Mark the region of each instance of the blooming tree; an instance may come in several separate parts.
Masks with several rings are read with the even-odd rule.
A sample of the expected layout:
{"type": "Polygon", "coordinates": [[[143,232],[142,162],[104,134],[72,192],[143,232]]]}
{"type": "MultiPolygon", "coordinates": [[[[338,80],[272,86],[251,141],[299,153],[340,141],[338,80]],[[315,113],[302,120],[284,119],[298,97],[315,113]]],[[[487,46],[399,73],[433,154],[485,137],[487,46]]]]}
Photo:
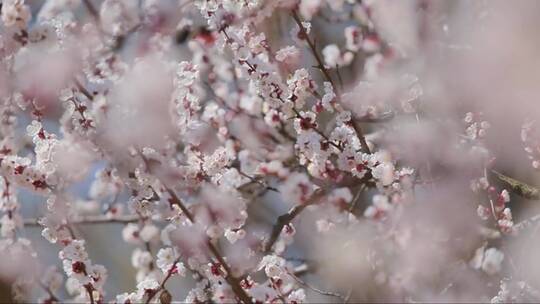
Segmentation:
{"type": "Polygon", "coordinates": [[[265,303],[407,301],[540,301],[537,225],[533,201],[540,199],[534,173],[540,166],[540,133],[536,132],[535,114],[539,106],[529,102],[540,96],[535,80],[540,79],[536,35],[531,29],[538,23],[536,3],[351,0],[6,0],[1,2],[0,51],[0,172],[1,250],[0,278],[10,289],[5,301],[52,303],[121,303],[224,302],[265,303]],[[130,252],[98,243],[95,238],[122,240],[130,252]],[[131,289],[121,291],[108,276],[131,283],[131,289]],[[105,227],[107,236],[88,233],[88,226],[105,227]],[[118,260],[131,260],[131,270],[115,266],[118,260]]]}

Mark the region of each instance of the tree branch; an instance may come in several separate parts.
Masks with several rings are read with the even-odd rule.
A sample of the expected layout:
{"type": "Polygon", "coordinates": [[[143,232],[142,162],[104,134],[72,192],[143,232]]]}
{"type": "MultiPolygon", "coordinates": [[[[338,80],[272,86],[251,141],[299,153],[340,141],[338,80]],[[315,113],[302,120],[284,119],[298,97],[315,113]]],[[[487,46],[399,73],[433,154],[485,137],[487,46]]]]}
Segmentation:
{"type": "Polygon", "coordinates": [[[95,100],[93,94],[88,91],[77,78],[74,78],[74,82],[78,90],[86,97],[91,101],[95,100]]]}
{"type": "Polygon", "coordinates": [[[354,214],[354,212],[359,201],[360,197],[361,194],[366,187],[365,184],[362,184],[356,193],[349,207],[349,212],[354,214]]]}
{"type": "Polygon", "coordinates": [[[293,207],[286,213],[278,217],[278,218],[273,228],[269,239],[266,243],[264,247],[264,252],[269,253],[272,247],[278,239],[284,227],[290,223],[308,206],[316,203],[326,194],[326,190],[318,189],[311,197],[308,201],[302,204],[293,207]]]}
{"type": "Polygon", "coordinates": [[[99,15],[96,8],[94,6],[91,1],[92,0],[83,0],[83,2],[88,11],[94,20],[99,23],[99,15]]]}
{"type": "MultiPolygon", "coordinates": [[[[117,216],[112,218],[104,215],[99,215],[97,216],[87,216],[68,222],[71,224],[77,225],[86,224],[96,224],[113,223],[124,224],[136,222],[140,220],[140,217],[137,215],[129,215],[117,216]]],[[[35,218],[30,218],[28,219],[24,219],[23,222],[24,226],[40,226],[39,219],[35,218]]]]}
{"type": "Polygon", "coordinates": [[[299,284],[304,286],[322,295],[334,297],[338,298],[342,301],[345,301],[346,297],[340,294],[334,292],[322,290],[318,288],[311,285],[297,277],[294,273],[289,273],[299,284]]]}
{"type": "MultiPolygon", "coordinates": [[[[240,280],[233,275],[230,267],[220,253],[216,246],[208,239],[207,245],[210,251],[213,255],[223,267],[227,273],[225,279],[229,284],[236,295],[242,302],[247,303],[252,303],[252,299],[240,285],[240,280]]],[[[189,220],[194,223],[194,217],[191,213],[178,197],[171,189],[164,185],[165,189],[171,197],[171,203],[178,205],[179,207],[184,213],[189,220]]]]}
{"type": "Polygon", "coordinates": [[[539,200],[540,198],[540,190],[537,188],[515,179],[505,175],[495,170],[490,170],[498,179],[506,184],[510,187],[513,192],[523,197],[528,199],[539,200]]]}
{"type": "Polygon", "coordinates": [[[153,298],[162,290],[165,288],[165,285],[167,281],[171,278],[173,274],[177,264],[179,263],[180,259],[180,257],[178,257],[174,262],[170,269],[168,270],[166,275],[165,277],[160,284],[160,286],[150,294],[148,298],[145,302],[146,304],[150,303],[153,298]]]}
{"type": "Polygon", "coordinates": [[[321,70],[326,80],[332,84],[333,88],[337,91],[337,87],[336,87],[334,82],[330,75],[328,70],[325,65],[321,57],[316,50],[315,45],[311,39],[310,39],[308,34],[300,19],[296,10],[293,9],[292,16],[299,28],[300,32],[302,36],[306,41],[318,65],[317,68],[321,70]]]}
{"type": "MultiPolygon", "coordinates": [[[[230,286],[237,297],[244,303],[249,304],[253,302],[252,299],[240,285],[240,280],[234,276],[231,269],[225,260],[220,253],[216,246],[208,239],[207,245],[209,250],[216,259],[223,267],[227,273],[225,279],[230,286]]],[[[195,223],[195,218],[191,212],[184,204],[174,191],[161,181],[160,181],[163,186],[170,197],[170,203],[178,206],[188,219],[193,223],[195,223]]],[[[151,168],[148,164],[148,160],[141,152],[140,155],[142,159],[150,173],[151,168]]]]}

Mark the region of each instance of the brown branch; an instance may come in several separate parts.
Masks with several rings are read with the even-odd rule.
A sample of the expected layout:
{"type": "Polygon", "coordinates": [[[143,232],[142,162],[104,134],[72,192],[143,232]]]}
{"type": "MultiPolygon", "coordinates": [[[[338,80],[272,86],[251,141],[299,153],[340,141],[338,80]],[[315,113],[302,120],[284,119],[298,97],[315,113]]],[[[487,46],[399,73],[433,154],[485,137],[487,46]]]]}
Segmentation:
{"type": "MultiPolygon", "coordinates": [[[[208,248],[212,254],[225,270],[227,274],[226,275],[225,280],[228,282],[236,296],[244,303],[252,303],[252,299],[245,291],[241,286],[240,280],[233,275],[230,267],[220,253],[216,246],[209,240],[207,243],[208,248]]],[[[190,221],[194,224],[194,217],[189,210],[172,190],[166,186],[164,186],[166,190],[171,197],[171,202],[179,207],[190,221]]],[[[153,295],[157,294],[158,291],[162,289],[166,280],[160,285],[160,287],[153,295]]],[[[172,274],[168,274],[167,279],[172,274]]],[[[146,302],[147,304],[151,299],[151,298],[146,302]]]]}
{"type": "Polygon", "coordinates": [[[315,45],[311,39],[310,39],[308,34],[300,19],[296,10],[293,9],[292,16],[299,28],[302,38],[305,39],[318,65],[318,69],[320,69],[324,76],[326,80],[332,84],[333,88],[337,91],[337,87],[336,87],[334,82],[330,75],[328,70],[325,65],[321,57],[317,51],[315,45]]]}
{"type": "Polygon", "coordinates": [[[278,239],[284,227],[289,224],[308,206],[317,203],[325,194],[325,190],[319,189],[314,193],[308,201],[302,204],[293,207],[286,213],[278,217],[276,222],[273,228],[269,239],[266,243],[264,247],[264,252],[269,253],[272,247],[278,239]]]}
{"type": "Polygon", "coordinates": [[[233,275],[230,267],[221,255],[215,245],[209,240],[208,243],[208,247],[214,256],[225,270],[227,274],[225,278],[228,283],[231,287],[233,291],[240,300],[244,303],[248,304],[253,302],[252,298],[247,294],[245,290],[241,287],[240,280],[233,275]]]}
{"type": "MultiPolygon", "coordinates": [[[[225,279],[229,284],[236,295],[242,302],[247,303],[253,303],[251,298],[240,285],[240,280],[233,275],[231,269],[218,250],[213,243],[209,240],[207,244],[210,251],[213,255],[224,268],[227,273],[225,279]]],[[[178,197],[171,189],[164,185],[165,189],[171,197],[171,202],[179,207],[190,221],[194,224],[194,217],[191,213],[178,197]]]]}
{"type": "Polygon", "coordinates": [[[172,276],[175,270],[176,266],[179,262],[180,261],[180,257],[178,257],[174,262],[170,269],[167,272],[167,274],[160,284],[160,285],[157,289],[152,291],[152,292],[148,297],[148,299],[144,302],[147,304],[151,302],[151,301],[159,292],[160,291],[165,289],[165,285],[167,282],[172,276]]]}
{"type": "Polygon", "coordinates": [[[75,78],[74,81],[77,88],[77,89],[91,101],[93,101],[94,97],[82,84],[79,80],[75,78]]]}
{"type": "Polygon", "coordinates": [[[99,15],[96,8],[94,6],[91,1],[92,0],[83,0],[83,2],[88,11],[94,20],[99,23],[99,15]]]}
{"type": "Polygon", "coordinates": [[[353,117],[351,121],[352,126],[356,133],[360,141],[362,148],[366,153],[371,154],[371,152],[364,135],[362,134],[364,134],[360,126],[355,120],[353,117]]]}
{"type": "MultiPolygon", "coordinates": [[[[88,284],[84,285],[84,287],[87,292],[89,296],[90,302],[91,304],[95,304],[95,301],[93,295],[93,288],[91,284],[88,284]]],[[[87,275],[86,272],[85,275],[87,275]]]]}
{"type": "MultiPolygon", "coordinates": [[[[310,128],[316,132],[318,134],[330,144],[338,149],[338,150],[343,151],[343,148],[339,145],[334,142],[327,137],[324,133],[314,126],[310,126],[310,128]]],[[[302,120],[305,119],[297,109],[293,107],[292,109],[296,116],[298,118],[302,120]]],[[[283,100],[281,101],[284,103],[285,103],[283,100]]]]}

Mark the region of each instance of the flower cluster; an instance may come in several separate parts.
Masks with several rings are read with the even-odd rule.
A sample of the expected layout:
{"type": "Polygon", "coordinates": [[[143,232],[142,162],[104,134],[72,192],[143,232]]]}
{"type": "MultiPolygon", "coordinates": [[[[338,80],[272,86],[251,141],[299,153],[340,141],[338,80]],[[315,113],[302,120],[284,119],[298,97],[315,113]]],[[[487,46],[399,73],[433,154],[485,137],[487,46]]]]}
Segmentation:
{"type": "Polygon", "coordinates": [[[538,135],[536,130],[534,121],[529,121],[522,125],[521,134],[521,139],[524,145],[525,150],[529,159],[531,160],[531,164],[533,168],[538,169],[540,168],[540,152],[539,147],[540,149],[540,143],[538,139],[538,135]]]}
{"type": "MultiPolygon", "coordinates": [[[[494,302],[540,300],[536,275],[514,260],[527,261],[527,255],[514,253],[539,220],[538,216],[520,220],[527,213],[522,200],[540,198],[540,190],[513,175],[530,176],[507,164],[509,142],[497,139],[499,134],[515,133],[512,117],[519,117],[522,143],[533,168],[540,169],[540,144],[533,120],[521,125],[523,113],[514,113],[502,122],[493,101],[489,106],[466,101],[485,98],[485,82],[480,93],[450,72],[469,56],[492,71],[491,56],[477,58],[476,49],[460,43],[479,40],[492,47],[482,28],[459,36],[453,23],[460,9],[426,1],[399,2],[336,0],[178,0],[33,1],[9,0],[0,4],[0,252],[14,262],[0,262],[0,280],[12,284],[12,301],[50,303],[207,303],[251,303],[457,301],[465,299],[494,302]],[[39,237],[52,243],[44,247],[39,237]]],[[[466,18],[494,24],[497,17],[481,3],[466,18]]],[[[537,91],[519,83],[520,92],[504,95],[519,99],[537,91]]],[[[509,73],[510,81],[521,72],[509,73]]]]}

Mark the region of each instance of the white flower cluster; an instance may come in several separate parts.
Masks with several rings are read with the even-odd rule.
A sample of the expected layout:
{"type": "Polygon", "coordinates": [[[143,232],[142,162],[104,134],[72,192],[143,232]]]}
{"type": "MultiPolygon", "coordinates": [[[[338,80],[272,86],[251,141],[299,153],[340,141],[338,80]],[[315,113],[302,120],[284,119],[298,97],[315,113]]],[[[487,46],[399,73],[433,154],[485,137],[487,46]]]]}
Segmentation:
{"type": "Polygon", "coordinates": [[[7,27],[17,27],[23,29],[25,28],[32,17],[31,14],[30,7],[26,4],[24,0],[11,0],[3,3],[1,15],[3,24],[7,27]]]}
{"type": "MultiPolygon", "coordinates": [[[[10,263],[0,262],[2,281],[13,282],[13,301],[53,303],[172,303],[180,300],[196,303],[299,303],[313,301],[447,301],[468,299],[494,302],[538,300],[528,282],[514,281],[527,268],[516,264],[511,249],[528,225],[516,221],[526,214],[513,195],[536,198],[538,190],[495,171],[497,150],[492,141],[500,127],[492,112],[479,107],[459,118],[463,103],[447,105],[449,82],[434,62],[451,69],[455,59],[475,54],[475,47],[463,53],[448,41],[460,41],[448,24],[455,19],[441,13],[449,9],[431,1],[405,2],[334,0],[186,0],[176,1],[154,0],[49,0],[45,1],[9,0],[0,4],[0,251],[10,263]],[[108,272],[123,280],[126,272],[117,261],[130,256],[135,284],[125,292],[107,281],[108,272]],[[34,247],[34,227],[41,228],[41,236],[54,245],[34,247]],[[121,239],[123,247],[95,241],[99,237],[121,239]],[[500,278],[500,291],[495,297],[486,294],[500,278]],[[56,266],[49,261],[51,247],[59,251],[56,266]],[[176,282],[189,289],[176,292],[176,282]],[[475,223],[474,207],[482,225],[475,223]],[[100,261],[114,255],[119,260],[100,261]]],[[[532,120],[522,125],[520,137],[533,168],[540,169],[540,140],[532,120]]],[[[485,12],[477,19],[483,22],[498,15],[485,12]]],[[[482,96],[471,88],[458,96],[482,96]]],[[[538,219],[533,217],[525,222],[532,226],[538,219]]],[[[468,6],[451,6],[457,12],[468,6]]]]}
{"type": "Polygon", "coordinates": [[[82,301],[89,301],[92,299],[99,302],[103,294],[103,287],[107,278],[107,271],[104,266],[92,263],[87,254],[84,240],[72,240],[59,252],[59,256],[63,263],[63,267],[64,271],[68,277],[67,285],[68,291],[78,299],[82,301]]]}
{"type": "Polygon", "coordinates": [[[531,162],[532,167],[536,169],[540,169],[540,142],[537,130],[536,130],[534,121],[528,121],[522,125],[521,134],[521,139],[524,145],[524,148],[531,162]]]}

